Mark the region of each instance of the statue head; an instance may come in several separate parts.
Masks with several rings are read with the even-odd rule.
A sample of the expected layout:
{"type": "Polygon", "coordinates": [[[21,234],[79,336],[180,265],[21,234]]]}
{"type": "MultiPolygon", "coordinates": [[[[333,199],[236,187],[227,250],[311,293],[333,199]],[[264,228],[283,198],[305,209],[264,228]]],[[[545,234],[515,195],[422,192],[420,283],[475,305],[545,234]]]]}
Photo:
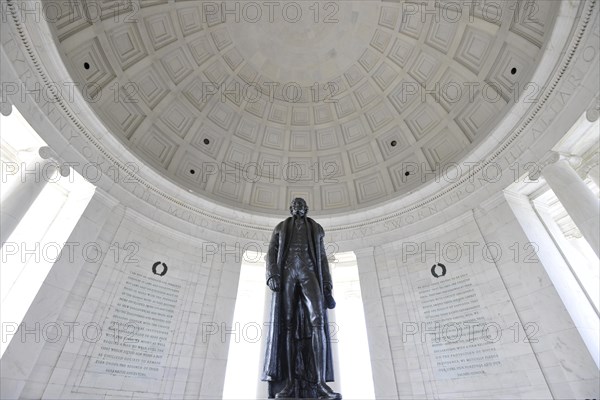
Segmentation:
{"type": "Polygon", "coordinates": [[[309,209],[305,200],[301,198],[296,198],[291,201],[290,206],[290,213],[294,216],[304,217],[308,212],[309,209]]]}

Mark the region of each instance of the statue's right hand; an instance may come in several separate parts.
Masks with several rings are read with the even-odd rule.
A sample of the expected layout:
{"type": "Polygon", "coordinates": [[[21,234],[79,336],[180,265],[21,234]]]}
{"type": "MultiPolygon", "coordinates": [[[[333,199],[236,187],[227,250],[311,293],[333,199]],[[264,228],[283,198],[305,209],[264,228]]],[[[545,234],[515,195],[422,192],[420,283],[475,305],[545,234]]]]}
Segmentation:
{"type": "Polygon", "coordinates": [[[274,277],[276,276],[269,278],[267,284],[271,290],[275,292],[279,292],[280,288],[280,285],[278,277],[274,277]]]}

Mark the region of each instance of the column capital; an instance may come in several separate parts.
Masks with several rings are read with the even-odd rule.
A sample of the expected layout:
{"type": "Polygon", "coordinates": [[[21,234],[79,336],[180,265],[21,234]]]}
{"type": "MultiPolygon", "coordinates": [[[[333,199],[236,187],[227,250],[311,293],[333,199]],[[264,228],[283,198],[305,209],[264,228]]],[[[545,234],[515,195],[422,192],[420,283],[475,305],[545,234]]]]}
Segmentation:
{"type": "Polygon", "coordinates": [[[69,176],[70,172],[70,167],[64,164],[62,160],[57,153],[48,146],[43,146],[38,149],[37,153],[40,157],[45,160],[49,160],[54,162],[58,165],[58,169],[61,175],[61,176],[65,177],[69,176]]]}
{"type": "Polygon", "coordinates": [[[353,250],[353,251],[357,258],[361,257],[372,256],[374,255],[374,247],[370,246],[372,247],[367,247],[353,250]]]}
{"type": "Polygon", "coordinates": [[[599,119],[600,115],[600,100],[598,96],[593,100],[593,105],[589,108],[586,111],[586,119],[590,122],[595,122],[599,119]]]}
{"type": "Polygon", "coordinates": [[[555,164],[561,161],[567,161],[571,167],[576,168],[580,166],[582,162],[582,158],[579,156],[561,152],[553,151],[549,151],[538,163],[538,168],[537,168],[529,173],[529,180],[535,181],[539,179],[543,174],[543,170],[547,167],[551,165],[555,164]]]}
{"type": "Polygon", "coordinates": [[[13,105],[7,100],[7,101],[0,102],[0,114],[6,117],[10,115],[12,112],[13,105]]]}

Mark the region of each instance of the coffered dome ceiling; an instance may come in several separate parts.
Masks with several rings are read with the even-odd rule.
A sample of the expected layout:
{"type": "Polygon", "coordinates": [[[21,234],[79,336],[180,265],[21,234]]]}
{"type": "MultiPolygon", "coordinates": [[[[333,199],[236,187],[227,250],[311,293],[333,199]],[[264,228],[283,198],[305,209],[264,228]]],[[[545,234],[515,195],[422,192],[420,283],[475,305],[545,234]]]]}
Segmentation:
{"type": "MultiPolygon", "coordinates": [[[[188,190],[222,204],[262,212],[283,211],[293,196],[305,197],[314,211],[332,213],[372,206],[413,191],[434,175],[417,173],[464,160],[515,107],[515,98],[524,95],[535,99],[536,87],[527,86],[537,67],[555,17],[558,2],[478,1],[472,7],[459,1],[425,5],[371,1],[292,2],[256,2],[142,1],[126,4],[104,0],[86,8],[82,2],[71,10],[65,9],[53,25],[63,59],[74,80],[83,84],[91,106],[114,135],[144,162],[188,190]]],[[[62,8],[74,3],[58,2],[62,8]]]]}

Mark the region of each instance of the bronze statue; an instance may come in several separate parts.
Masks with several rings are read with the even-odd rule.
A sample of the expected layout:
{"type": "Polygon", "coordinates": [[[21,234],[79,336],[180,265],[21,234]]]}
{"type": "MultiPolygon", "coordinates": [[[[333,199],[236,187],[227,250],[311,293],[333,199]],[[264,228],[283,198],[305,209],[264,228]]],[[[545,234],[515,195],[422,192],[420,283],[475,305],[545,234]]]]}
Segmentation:
{"type": "Polygon", "coordinates": [[[272,291],[271,322],[268,335],[262,380],[269,383],[269,398],[298,398],[341,399],[341,395],[333,391],[325,382],[333,381],[333,366],[326,308],[336,307],[332,295],[332,282],[323,241],[324,233],[323,228],[312,219],[307,217],[308,207],[303,198],[296,198],[291,203],[290,210],[291,216],[277,225],[273,232],[266,258],[266,272],[267,284],[272,291]]]}

